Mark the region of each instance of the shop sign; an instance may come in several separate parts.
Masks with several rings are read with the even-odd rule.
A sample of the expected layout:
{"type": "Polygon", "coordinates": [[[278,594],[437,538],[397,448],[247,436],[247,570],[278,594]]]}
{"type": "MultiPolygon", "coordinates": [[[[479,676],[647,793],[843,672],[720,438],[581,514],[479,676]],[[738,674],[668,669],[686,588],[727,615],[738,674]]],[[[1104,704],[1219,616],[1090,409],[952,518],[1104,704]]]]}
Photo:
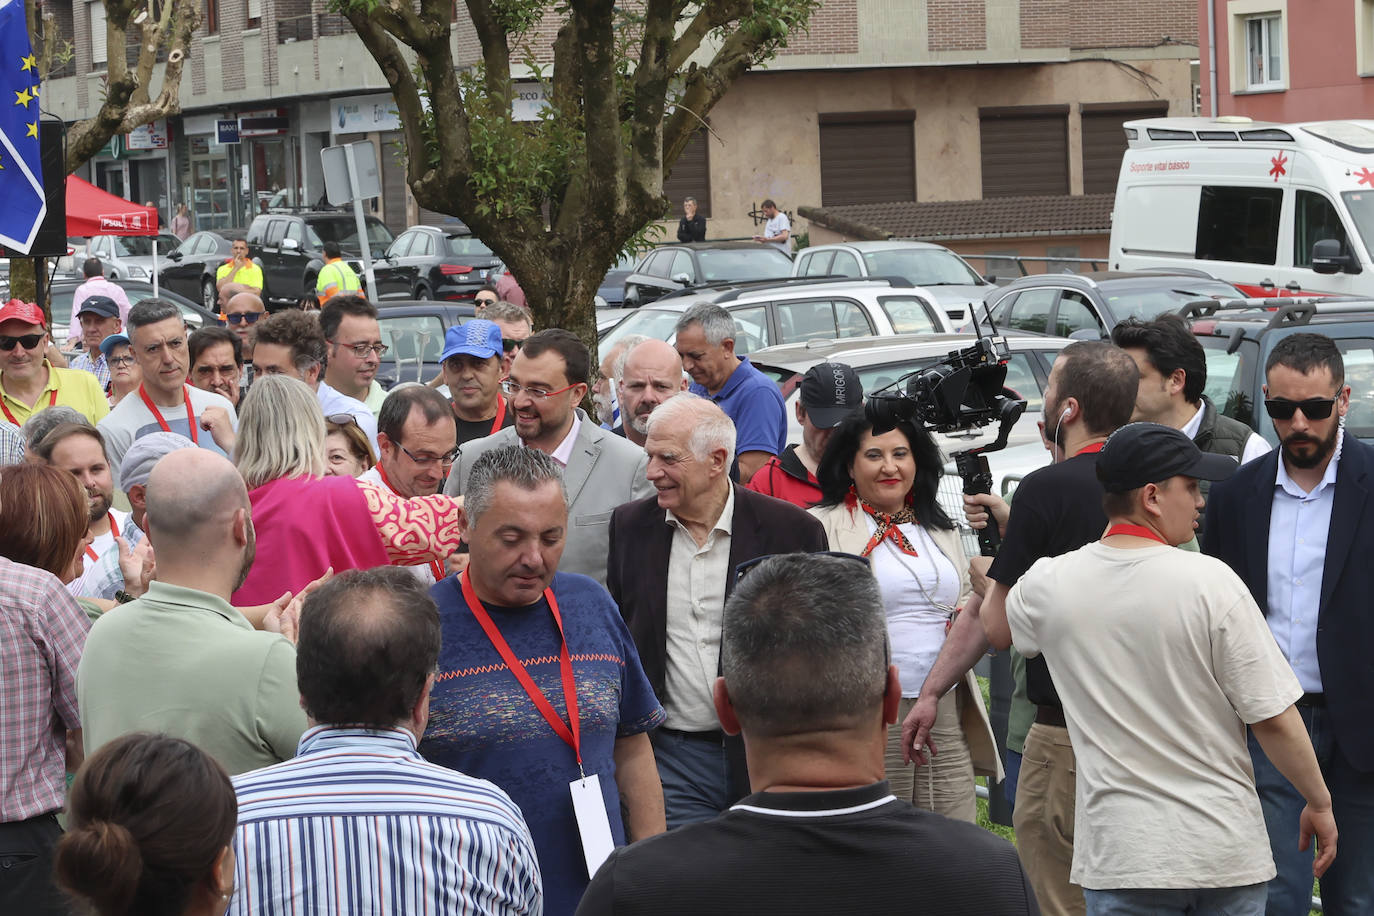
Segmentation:
{"type": "Polygon", "coordinates": [[[123,135],[115,134],[97,151],[96,158],[118,159],[127,157],[127,150],[125,146],[123,135]]]}
{"type": "Polygon", "coordinates": [[[512,84],[514,96],[512,103],[512,119],[516,121],[531,121],[538,120],[542,111],[547,105],[547,89],[545,84],[537,82],[517,82],[512,84]]]}
{"type": "Polygon", "coordinates": [[[290,128],[289,119],[285,117],[280,109],[259,110],[261,111],[240,112],[239,117],[239,138],[244,139],[256,137],[276,136],[285,133],[290,128]]]}
{"type": "Polygon", "coordinates": [[[375,131],[382,132],[399,130],[401,125],[398,109],[389,95],[369,95],[340,98],[331,101],[331,128],[334,133],[362,133],[375,131]]]}
{"type": "Polygon", "coordinates": [[[126,140],[127,150],[167,150],[169,138],[166,119],[159,119],[141,126],[128,133],[126,140]]]}
{"type": "Polygon", "coordinates": [[[221,119],[216,121],[216,143],[221,145],[226,144],[236,144],[240,142],[239,123],[237,119],[221,119]]]}

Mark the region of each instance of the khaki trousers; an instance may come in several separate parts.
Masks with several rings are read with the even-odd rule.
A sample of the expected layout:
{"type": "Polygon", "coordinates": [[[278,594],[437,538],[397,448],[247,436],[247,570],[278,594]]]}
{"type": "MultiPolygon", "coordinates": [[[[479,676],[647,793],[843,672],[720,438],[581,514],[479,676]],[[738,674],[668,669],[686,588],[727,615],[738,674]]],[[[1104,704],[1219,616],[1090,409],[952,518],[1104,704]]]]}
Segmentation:
{"type": "Polygon", "coordinates": [[[931,740],[939,752],[926,766],[904,765],[902,760],[901,733],[900,725],[917,701],[913,698],[900,700],[898,724],[889,728],[885,759],[886,776],[896,797],[910,801],[914,806],[955,819],[976,822],[976,800],[973,766],[967,741],[962,730],[956,689],[949,692],[939,701],[936,721],[931,732],[931,740]]]}
{"type": "Polygon", "coordinates": [[[1019,856],[1036,895],[1043,916],[1084,916],[1086,908],[1082,889],[1069,881],[1073,850],[1075,803],[1075,758],[1067,729],[1036,722],[1030,729],[1025,742],[1017,788],[1013,817],[1019,856]]]}

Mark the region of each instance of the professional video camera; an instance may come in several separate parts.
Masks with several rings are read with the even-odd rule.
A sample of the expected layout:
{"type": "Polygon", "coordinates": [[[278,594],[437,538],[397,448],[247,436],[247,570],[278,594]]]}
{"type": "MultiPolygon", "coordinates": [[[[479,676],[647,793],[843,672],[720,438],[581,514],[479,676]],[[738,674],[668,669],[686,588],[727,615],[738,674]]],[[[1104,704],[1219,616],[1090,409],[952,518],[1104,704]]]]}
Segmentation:
{"type": "MultiPolygon", "coordinates": [[[[998,435],[992,443],[951,454],[967,494],[990,493],[993,481],[985,453],[1005,448],[1012,427],[1025,409],[1026,401],[1009,398],[1003,393],[1010,351],[1003,337],[980,335],[978,341],[966,348],[950,352],[945,359],[932,366],[911,372],[870,395],[865,402],[865,418],[873,424],[875,434],[889,432],[898,421],[918,422],[929,430],[946,433],[985,426],[995,421],[1000,423],[998,435]]],[[[984,555],[993,555],[1000,541],[995,524],[989,524],[977,534],[984,555]]]]}

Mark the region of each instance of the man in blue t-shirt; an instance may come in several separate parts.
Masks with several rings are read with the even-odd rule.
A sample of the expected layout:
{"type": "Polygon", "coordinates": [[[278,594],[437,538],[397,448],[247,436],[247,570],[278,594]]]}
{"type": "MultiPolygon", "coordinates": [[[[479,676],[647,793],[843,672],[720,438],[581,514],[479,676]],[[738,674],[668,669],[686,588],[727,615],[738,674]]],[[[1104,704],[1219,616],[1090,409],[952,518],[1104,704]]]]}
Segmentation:
{"type": "Polygon", "coordinates": [[[510,795],[525,815],[538,853],[548,915],[573,913],[589,880],[580,827],[587,827],[587,814],[574,814],[573,784],[598,786],[610,834],[616,846],[665,831],[662,792],[647,732],[663,722],[665,715],[643,671],[635,646],[609,593],[592,578],[556,572],[567,534],[566,496],[559,466],[544,452],[515,445],[489,450],[474,463],[467,482],[463,533],[471,551],[467,571],[436,583],[431,593],[439,606],[443,635],[438,677],[431,697],[429,727],[419,750],[428,760],[495,783],[510,795]],[[576,707],[576,727],[569,717],[569,705],[576,707]],[[560,664],[565,648],[570,665],[560,664]]]}
{"type": "Polygon", "coordinates": [[[683,361],[683,369],[693,378],[690,392],[715,401],[733,422],[737,433],[736,454],[731,476],[743,485],[774,456],[781,454],[786,444],[787,426],[784,401],[778,387],[744,357],[735,356],[736,325],[728,310],[710,303],[699,303],[686,310],[675,326],[675,346],[683,361]]]}

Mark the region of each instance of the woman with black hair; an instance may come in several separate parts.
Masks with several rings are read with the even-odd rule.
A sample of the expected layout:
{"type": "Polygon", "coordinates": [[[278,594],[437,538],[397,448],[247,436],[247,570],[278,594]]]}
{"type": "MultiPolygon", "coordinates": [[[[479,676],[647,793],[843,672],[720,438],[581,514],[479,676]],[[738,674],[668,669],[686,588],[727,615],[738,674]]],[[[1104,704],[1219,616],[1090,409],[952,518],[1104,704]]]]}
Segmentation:
{"type": "MultiPolygon", "coordinates": [[[[811,512],[823,522],[831,549],[867,557],[884,599],[893,661],[898,668],[903,696],[898,722],[908,713],[941,649],[951,621],[970,592],[967,563],[958,531],[936,499],[943,463],[938,447],[928,432],[906,421],[879,435],[861,412],[844,420],[832,434],[817,470],[823,499],[811,512]]],[[[973,822],[976,817],[974,773],[1000,778],[1000,766],[980,691],[972,675],[942,699],[931,739],[932,763],[919,769],[903,762],[900,726],[890,728],[885,764],[894,794],[930,811],[973,822]]]]}

